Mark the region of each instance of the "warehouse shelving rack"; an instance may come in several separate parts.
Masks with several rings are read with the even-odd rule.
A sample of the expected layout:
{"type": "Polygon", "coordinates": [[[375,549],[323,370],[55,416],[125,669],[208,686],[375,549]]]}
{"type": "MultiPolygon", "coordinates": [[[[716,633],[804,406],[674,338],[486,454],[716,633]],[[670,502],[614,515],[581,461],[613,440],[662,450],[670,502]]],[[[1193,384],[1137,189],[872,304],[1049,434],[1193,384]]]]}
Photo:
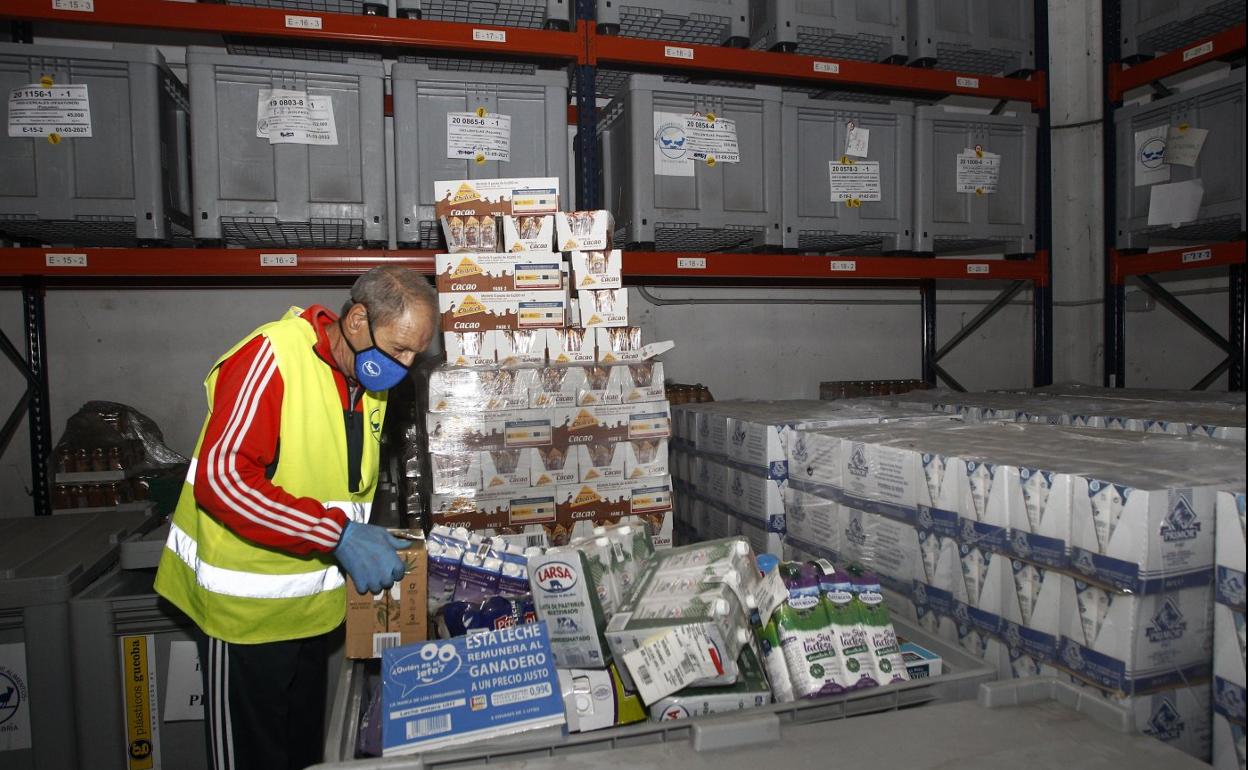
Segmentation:
{"type": "MultiPolygon", "coordinates": [[[[1047,80],[1043,70],[1008,78],[790,54],[617,37],[597,33],[593,0],[577,0],[577,25],[570,31],[505,28],[466,24],[158,0],[6,0],[0,7],[0,19],[12,21],[15,40],[29,40],[32,21],[217,33],[240,36],[330,41],[395,49],[423,49],[469,56],[538,59],[568,63],[574,76],[576,107],[568,109],[581,137],[596,137],[595,75],[598,65],[680,74],[702,73],[765,81],[910,94],[965,95],[1027,103],[1038,113],[1036,251],[1031,259],[1007,260],[626,251],[623,270],[632,284],[914,287],[921,297],[922,377],[932,385],[941,380],[960,390],[962,386],[938,363],[1030,285],[1033,299],[1033,380],[1037,386],[1050,383],[1052,375],[1052,334],[1050,244],[1050,153],[1047,80]],[[1006,283],[998,295],[946,342],[938,346],[936,332],[936,281],[1006,283]]],[[[399,264],[428,273],[433,271],[433,251],[418,250],[250,249],[185,248],[0,248],[0,284],[20,286],[23,298],[25,355],[0,333],[0,348],[28,381],[27,391],[0,431],[0,454],[10,444],[24,413],[28,414],[36,514],[50,512],[49,466],[52,444],[49,412],[44,297],[47,289],[74,286],[231,285],[284,285],[349,278],[379,264],[399,264]]],[[[598,183],[601,170],[595,141],[577,141],[577,205],[595,209],[601,204],[598,183]]],[[[1036,62],[1048,61],[1047,12],[1043,0],[1036,1],[1036,62]]]]}
{"type": "Polygon", "coordinates": [[[1203,391],[1225,373],[1230,390],[1244,390],[1245,334],[1245,240],[1150,253],[1123,252],[1115,248],[1117,153],[1113,114],[1127,92],[1147,85],[1162,89],[1161,80],[1210,62],[1244,57],[1245,48],[1245,24],[1240,24],[1176,50],[1130,66],[1121,62],[1121,0],[1103,0],[1103,41],[1106,70],[1104,103],[1105,247],[1104,338],[1105,360],[1103,384],[1109,387],[1126,387],[1126,326],[1125,283],[1132,277],[1146,293],[1226,354],[1225,358],[1191,387],[1203,391]],[[1225,267],[1229,281],[1228,335],[1219,333],[1151,276],[1153,275],[1225,267]]]}

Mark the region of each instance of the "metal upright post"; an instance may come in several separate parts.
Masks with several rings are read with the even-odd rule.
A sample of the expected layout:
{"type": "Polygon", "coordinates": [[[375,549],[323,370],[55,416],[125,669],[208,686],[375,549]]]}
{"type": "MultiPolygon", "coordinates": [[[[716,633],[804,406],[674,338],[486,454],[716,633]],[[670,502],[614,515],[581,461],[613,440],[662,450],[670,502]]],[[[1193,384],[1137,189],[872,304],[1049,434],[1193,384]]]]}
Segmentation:
{"type": "Polygon", "coordinates": [[[24,281],[22,289],[27,362],[31,376],[29,383],[28,417],[30,442],[31,478],[33,504],[36,515],[49,515],[52,511],[50,465],[52,445],[47,367],[44,287],[38,279],[31,278],[24,281]]]}
{"type": "Polygon", "coordinates": [[[936,335],[936,309],[935,282],[931,280],[922,280],[919,285],[921,301],[921,377],[924,382],[933,387],[937,385],[936,364],[936,354],[937,350],[936,335]]]}
{"type": "Polygon", "coordinates": [[[1234,350],[1238,351],[1239,355],[1238,359],[1233,358],[1228,373],[1228,389],[1235,391],[1245,390],[1244,379],[1244,371],[1245,363],[1248,358],[1248,351],[1245,347],[1245,265],[1231,265],[1229,269],[1229,320],[1228,337],[1234,350]]]}
{"type": "MultiPolygon", "coordinates": [[[[590,40],[587,36],[585,62],[574,64],[577,108],[577,131],[575,151],[577,166],[577,207],[582,210],[598,209],[601,205],[601,178],[597,139],[596,64],[591,60],[589,48],[590,40]]],[[[584,21],[587,34],[595,34],[596,5],[594,0],[576,0],[577,25],[584,21]]]]}
{"type": "Polygon", "coordinates": [[[1044,106],[1038,114],[1036,169],[1036,259],[1043,255],[1045,273],[1042,280],[1033,282],[1033,386],[1051,385],[1053,376],[1052,277],[1052,161],[1051,115],[1049,105],[1049,40],[1047,2],[1036,2],[1034,6],[1035,54],[1037,69],[1044,71],[1044,106]]]}
{"type": "Polygon", "coordinates": [[[1109,87],[1109,67],[1118,65],[1121,55],[1121,0],[1102,0],[1102,33],[1103,61],[1107,75],[1104,79],[1102,130],[1103,134],[1104,240],[1102,251],[1104,255],[1103,275],[1104,283],[1103,336],[1104,359],[1103,372],[1103,386],[1125,387],[1125,313],[1123,285],[1118,283],[1114,263],[1116,259],[1116,195],[1115,184],[1117,169],[1115,134],[1112,130],[1114,103],[1109,87]]]}

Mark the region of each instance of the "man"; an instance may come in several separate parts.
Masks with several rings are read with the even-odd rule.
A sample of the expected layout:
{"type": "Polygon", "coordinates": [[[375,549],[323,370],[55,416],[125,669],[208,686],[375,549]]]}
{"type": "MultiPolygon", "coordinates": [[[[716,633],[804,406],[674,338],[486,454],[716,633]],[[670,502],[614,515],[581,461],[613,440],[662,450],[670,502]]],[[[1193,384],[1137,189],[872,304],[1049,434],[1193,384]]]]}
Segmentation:
{"type": "Polygon", "coordinates": [[[380,593],[402,577],[405,567],[394,551],[405,544],[367,521],[376,485],[387,391],[402,381],[416,357],[428,346],[437,324],[437,295],[422,275],[389,265],[372,269],[357,280],[340,318],[322,306],[291,310],[283,319],[260,327],[217,361],[205,381],[210,410],[196,448],[157,573],[156,590],[186,613],[198,626],[210,766],[219,770],[302,768],[321,761],[328,633],[340,626],[345,614],[344,572],[362,592],[380,593]]]}

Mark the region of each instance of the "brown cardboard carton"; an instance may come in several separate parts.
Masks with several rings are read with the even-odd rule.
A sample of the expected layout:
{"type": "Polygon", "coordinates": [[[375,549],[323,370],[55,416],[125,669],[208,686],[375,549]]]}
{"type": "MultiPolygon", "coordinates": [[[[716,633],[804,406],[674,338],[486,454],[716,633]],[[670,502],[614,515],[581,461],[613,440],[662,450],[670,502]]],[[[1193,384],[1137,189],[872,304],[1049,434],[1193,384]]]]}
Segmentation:
{"type": "Polygon", "coordinates": [[[347,577],[346,643],[346,657],[353,659],[379,658],[383,649],[427,640],[427,557],[423,538],[397,552],[406,564],[406,576],[389,590],[376,595],[358,593],[351,579],[347,577]]]}

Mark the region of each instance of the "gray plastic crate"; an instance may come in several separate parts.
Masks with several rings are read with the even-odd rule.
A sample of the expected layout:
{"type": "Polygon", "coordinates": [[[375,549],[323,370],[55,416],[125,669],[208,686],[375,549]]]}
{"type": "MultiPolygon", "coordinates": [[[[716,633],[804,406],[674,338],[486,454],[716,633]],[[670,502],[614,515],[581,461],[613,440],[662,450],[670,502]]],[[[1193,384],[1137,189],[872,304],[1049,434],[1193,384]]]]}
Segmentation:
{"type": "MultiPolygon", "coordinates": [[[[143,513],[114,513],[102,514],[67,514],[45,517],[25,517],[0,520],[0,697],[4,697],[0,716],[9,731],[23,723],[31,738],[31,748],[0,748],[0,766],[8,770],[77,768],[79,757],[74,704],[78,698],[71,677],[72,664],[69,601],[117,561],[120,541],[131,533],[144,531],[153,521],[143,513]],[[14,657],[25,657],[24,669],[14,665],[14,657]]],[[[6,732],[1,746],[16,746],[16,732],[6,732]]]]}
{"type": "Polygon", "coordinates": [[[749,41],[749,0],[637,0],[597,0],[597,23],[600,31],[630,37],[656,39],[694,44],[746,46],[749,41]]]}
{"type": "Polygon", "coordinates": [[[0,43],[0,92],[40,82],[45,76],[62,85],[87,85],[92,121],[92,138],[66,139],[54,145],[45,138],[0,137],[0,233],[44,243],[89,246],[123,246],[142,241],[166,241],[191,235],[189,104],[185,89],[155,47],[125,44],[94,48],[0,43]]]}
{"type": "Polygon", "coordinates": [[[575,8],[575,0],[397,0],[397,12],[401,17],[509,27],[567,29],[571,27],[575,8]]]}
{"type": "Polygon", "coordinates": [[[188,47],[187,62],[195,119],[193,135],[195,223],[194,236],[248,247],[353,247],[384,243],[388,240],[383,105],[384,68],[380,62],[320,63],[289,59],[232,56],[213,48],[188,47]],[[258,91],[270,88],[302,90],[332,98],[338,145],[275,144],[256,136],[258,91]]]}
{"type": "MultiPolygon", "coordinates": [[[[565,762],[589,759],[621,746],[638,746],[665,743],[683,747],[692,742],[697,749],[696,728],[728,722],[761,725],[792,726],[829,722],[919,706],[929,708],[937,704],[975,700],[980,685],[995,680],[996,671],[959,648],[931,636],[918,627],[894,618],[897,634],[942,656],[946,672],[939,677],[856,691],[844,695],[769,706],[728,715],[661,723],[647,722],[583,733],[566,733],[558,728],[484,740],[478,745],[398,758],[354,760],[359,718],[377,667],[364,661],[350,661],[341,671],[326,734],[325,768],[426,768],[509,763],[534,758],[563,757],[565,762]]],[[[682,764],[675,759],[664,767],[678,767],[682,764]]],[[[806,767],[809,763],[798,763],[794,767],[806,767]]]]}
{"type": "Polygon", "coordinates": [[[783,153],[783,247],[803,251],[853,251],[861,254],[912,250],[914,106],[906,102],[893,102],[882,105],[829,101],[786,92],[783,98],[782,135],[787,152],[783,153]],[[831,201],[828,163],[840,161],[844,151],[848,122],[869,130],[868,157],[860,160],[880,162],[881,201],[862,202],[861,208],[831,201]]]}
{"type": "Polygon", "coordinates": [[[1209,37],[1245,21],[1245,3],[1241,0],[1122,0],[1120,17],[1122,34],[1121,57],[1125,60],[1176,50],[1203,38],[1209,37]]]}
{"type": "Polygon", "coordinates": [[[802,54],[875,62],[903,63],[908,55],[906,36],[906,0],[882,0],[866,3],[855,0],[751,0],[751,47],[756,49],[793,51],[802,54]]]}
{"type": "Polygon", "coordinates": [[[781,89],[772,86],[726,87],[667,81],[660,76],[632,75],[627,86],[605,110],[600,126],[605,205],[615,214],[615,244],[652,244],[659,250],[712,251],[782,245],[781,220],[781,89]],[[656,140],[653,113],[712,113],[736,121],[741,163],[694,164],[693,176],[655,175],[656,140]]]}
{"type": "Polygon", "coordinates": [[[1035,247],[1034,231],[1037,116],[1029,112],[1012,115],[988,115],[950,111],[938,105],[917,107],[915,124],[914,249],[922,253],[951,254],[987,251],[1009,255],[1034,253],[1035,247]],[[976,146],[1001,156],[998,192],[982,195],[956,192],[957,155],[976,146]]]}
{"type": "Polygon", "coordinates": [[[392,70],[395,135],[395,166],[399,243],[409,246],[439,248],[442,242],[434,211],[434,183],[439,180],[532,177],[559,177],[562,205],[567,209],[571,203],[565,196],[569,177],[567,139],[567,77],[563,71],[536,70],[530,74],[483,73],[468,74],[409,63],[396,63],[392,70]],[[511,161],[481,163],[447,158],[446,119],[447,112],[472,112],[482,106],[490,113],[511,115],[511,161]]]}
{"type": "Polygon", "coordinates": [[[1227,78],[1183,92],[1178,92],[1148,104],[1120,108],[1114,112],[1117,147],[1117,247],[1121,249],[1171,245],[1177,246],[1237,239],[1245,232],[1245,70],[1240,68],[1233,70],[1227,78]],[[1147,225],[1152,186],[1135,186],[1135,132],[1161,126],[1177,126],[1184,123],[1209,130],[1195,167],[1170,165],[1170,182],[1199,179],[1205,189],[1197,221],[1176,227],[1147,225]]]}
{"type": "Polygon", "coordinates": [[[1034,0],[908,0],[908,18],[911,62],[948,70],[989,75],[1005,75],[1034,69],[1034,0]]]}

